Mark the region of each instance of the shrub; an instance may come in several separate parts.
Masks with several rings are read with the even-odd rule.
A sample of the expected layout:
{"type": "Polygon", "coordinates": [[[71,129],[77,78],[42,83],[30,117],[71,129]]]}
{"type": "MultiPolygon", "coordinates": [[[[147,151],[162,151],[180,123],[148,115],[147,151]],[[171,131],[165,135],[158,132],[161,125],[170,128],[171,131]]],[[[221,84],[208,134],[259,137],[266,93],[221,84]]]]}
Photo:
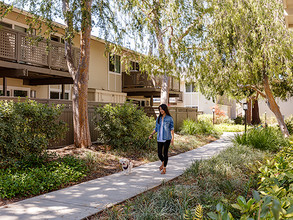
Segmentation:
{"type": "Polygon", "coordinates": [[[238,125],[244,124],[244,117],[238,116],[234,119],[234,123],[236,124],[240,124],[238,125]]]}
{"type": "Polygon", "coordinates": [[[193,120],[189,119],[185,119],[187,120],[184,120],[181,129],[181,133],[186,134],[194,135],[196,134],[213,135],[217,135],[217,133],[214,127],[211,122],[207,121],[199,120],[197,122],[193,120]]]}
{"type": "Polygon", "coordinates": [[[95,120],[99,136],[98,140],[117,148],[123,148],[123,149],[140,147],[150,134],[155,127],[155,122],[153,118],[149,118],[144,112],[131,103],[125,103],[122,105],[117,105],[113,106],[108,104],[103,107],[96,108],[95,112],[96,114],[95,120]]]}
{"type": "Polygon", "coordinates": [[[293,134],[293,115],[289,116],[285,121],[286,125],[288,130],[291,135],[293,134]]]}
{"type": "Polygon", "coordinates": [[[282,134],[280,130],[272,127],[265,127],[267,128],[252,129],[247,132],[246,137],[245,134],[240,135],[236,135],[234,142],[244,145],[249,145],[255,148],[263,150],[268,150],[275,151],[279,149],[280,147],[284,146],[288,146],[288,140],[285,139],[282,134]]]}
{"type": "Polygon", "coordinates": [[[52,106],[50,107],[46,105],[35,102],[37,101],[28,100],[24,102],[0,101],[0,160],[6,160],[21,159],[33,157],[32,155],[38,156],[42,155],[49,144],[50,141],[58,139],[65,134],[66,128],[65,123],[59,120],[62,109],[60,105],[52,106]]]}

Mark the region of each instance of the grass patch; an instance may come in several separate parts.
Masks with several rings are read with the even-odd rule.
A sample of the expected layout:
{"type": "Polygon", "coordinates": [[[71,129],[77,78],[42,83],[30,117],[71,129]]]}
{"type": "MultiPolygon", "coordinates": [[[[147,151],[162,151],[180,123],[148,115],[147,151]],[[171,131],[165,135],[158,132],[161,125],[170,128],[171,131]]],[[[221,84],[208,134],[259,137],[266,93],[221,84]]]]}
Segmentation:
{"type": "Polygon", "coordinates": [[[214,126],[217,132],[221,133],[226,132],[241,132],[245,130],[245,126],[244,125],[234,124],[223,123],[221,124],[215,124],[214,126]]]}
{"type": "MultiPolygon", "coordinates": [[[[91,217],[92,220],[99,219],[114,219],[118,216],[116,219],[183,219],[187,216],[197,217],[194,210],[198,204],[202,205],[205,215],[210,211],[214,211],[216,204],[220,201],[225,201],[227,205],[228,210],[233,209],[227,204],[235,202],[237,197],[241,195],[245,198],[251,197],[251,190],[257,188],[256,172],[257,168],[252,164],[257,164],[257,161],[261,161],[271,153],[262,151],[245,146],[236,145],[222,152],[209,160],[199,161],[194,162],[190,168],[182,176],[175,180],[167,183],[158,189],[147,192],[133,199],[105,211],[95,216],[91,217]]],[[[232,211],[235,217],[241,214],[236,211],[232,211]]]]}

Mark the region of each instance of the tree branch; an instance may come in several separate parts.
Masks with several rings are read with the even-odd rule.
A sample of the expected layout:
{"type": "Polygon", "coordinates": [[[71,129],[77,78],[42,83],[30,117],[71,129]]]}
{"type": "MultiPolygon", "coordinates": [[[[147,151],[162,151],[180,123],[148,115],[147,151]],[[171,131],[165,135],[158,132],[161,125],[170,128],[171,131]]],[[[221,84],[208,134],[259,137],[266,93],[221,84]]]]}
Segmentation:
{"type": "Polygon", "coordinates": [[[237,85],[241,88],[249,88],[255,91],[262,96],[262,97],[267,98],[265,94],[265,93],[262,92],[257,88],[253,86],[249,85],[237,85]]]}
{"type": "Polygon", "coordinates": [[[178,39],[179,43],[185,36],[189,35],[188,34],[191,30],[197,23],[197,20],[194,21],[194,22],[189,25],[185,31],[178,39]]]}
{"type": "Polygon", "coordinates": [[[71,10],[70,12],[69,1],[67,0],[62,0],[62,5],[63,13],[66,25],[67,26],[65,32],[65,55],[67,63],[69,70],[69,71],[74,81],[76,77],[76,75],[75,74],[77,70],[75,64],[74,65],[74,60],[72,54],[72,34],[69,33],[73,33],[73,16],[71,10]]]}

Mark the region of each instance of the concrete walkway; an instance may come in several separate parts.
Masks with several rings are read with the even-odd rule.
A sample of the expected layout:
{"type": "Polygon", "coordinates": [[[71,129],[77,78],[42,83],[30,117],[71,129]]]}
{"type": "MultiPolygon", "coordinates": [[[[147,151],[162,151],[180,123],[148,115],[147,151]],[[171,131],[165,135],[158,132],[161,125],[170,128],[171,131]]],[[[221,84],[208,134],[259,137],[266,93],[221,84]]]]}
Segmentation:
{"type": "Polygon", "coordinates": [[[134,168],[132,172],[128,177],[121,172],[108,176],[86,182],[70,187],[28,199],[8,205],[0,207],[0,220],[34,220],[49,219],[47,220],[58,219],[79,220],[85,218],[105,209],[105,208],[121,202],[150,189],[160,185],[164,181],[169,181],[183,174],[184,170],[191,165],[192,161],[209,158],[224,149],[231,145],[231,137],[235,134],[231,133],[224,133],[220,139],[197,149],[174,156],[169,158],[167,173],[162,176],[157,168],[161,165],[160,161],[150,163],[134,168]]]}

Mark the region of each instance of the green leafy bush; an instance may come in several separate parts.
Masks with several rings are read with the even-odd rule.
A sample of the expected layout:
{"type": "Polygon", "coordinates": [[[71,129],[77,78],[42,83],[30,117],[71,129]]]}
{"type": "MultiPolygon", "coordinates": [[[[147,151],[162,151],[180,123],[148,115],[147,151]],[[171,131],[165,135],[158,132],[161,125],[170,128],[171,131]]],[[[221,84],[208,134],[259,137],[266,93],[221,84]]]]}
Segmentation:
{"type": "Polygon", "coordinates": [[[123,149],[140,147],[150,134],[155,127],[155,120],[147,116],[144,111],[139,109],[131,103],[123,103],[125,104],[112,106],[113,105],[108,104],[103,107],[96,108],[95,112],[96,114],[96,129],[98,130],[99,136],[98,140],[102,142],[110,145],[117,148],[123,148],[123,149]]]}
{"type": "Polygon", "coordinates": [[[288,140],[285,139],[282,134],[280,130],[272,127],[265,127],[267,128],[250,129],[245,136],[245,134],[239,134],[235,136],[234,142],[235,142],[242,145],[248,145],[258,149],[265,150],[277,151],[280,147],[284,146],[288,146],[288,140]]]}
{"type": "Polygon", "coordinates": [[[59,159],[55,161],[47,162],[44,161],[39,163],[37,166],[28,166],[22,167],[17,164],[13,167],[5,168],[7,169],[0,169],[0,198],[9,198],[25,196],[33,195],[37,195],[43,192],[46,192],[58,189],[63,186],[71,182],[75,182],[79,180],[86,175],[88,170],[85,162],[80,159],[71,156],[67,156],[62,159],[59,159]]]}
{"type": "Polygon", "coordinates": [[[217,135],[217,132],[214,127],[212,123],[208,121],[202,120],[195,121],[190,119],[186,119],[185,121],[184,119],[181,129],[181,133],[184,134],[194,135],[196,134],[213,135],[217,135]]]}
{"type": "Polygon", "coordinates": [[[292,115],[286,119],[285,122],[288,130],[291,135],[293,134],[293,115],[292,115]]]}
{"type": "Polygon", "coordinates": [[[0,160],[5,160],[29,158],[33,155],[37,156],[43,154],[50,141],[58,139],[65,134],[66,128],[65,123],[59,120],[62,109],[60,105],[50,107],[46,105],[38,103],[36,101],[28,100],[24,102],[0,101],[0,160]]]}
{"type": "Polygon", "coordinates": [[[234,119],[234,123],[240,125],[244,124],[244,117],[238,116],[234,119]]]}

